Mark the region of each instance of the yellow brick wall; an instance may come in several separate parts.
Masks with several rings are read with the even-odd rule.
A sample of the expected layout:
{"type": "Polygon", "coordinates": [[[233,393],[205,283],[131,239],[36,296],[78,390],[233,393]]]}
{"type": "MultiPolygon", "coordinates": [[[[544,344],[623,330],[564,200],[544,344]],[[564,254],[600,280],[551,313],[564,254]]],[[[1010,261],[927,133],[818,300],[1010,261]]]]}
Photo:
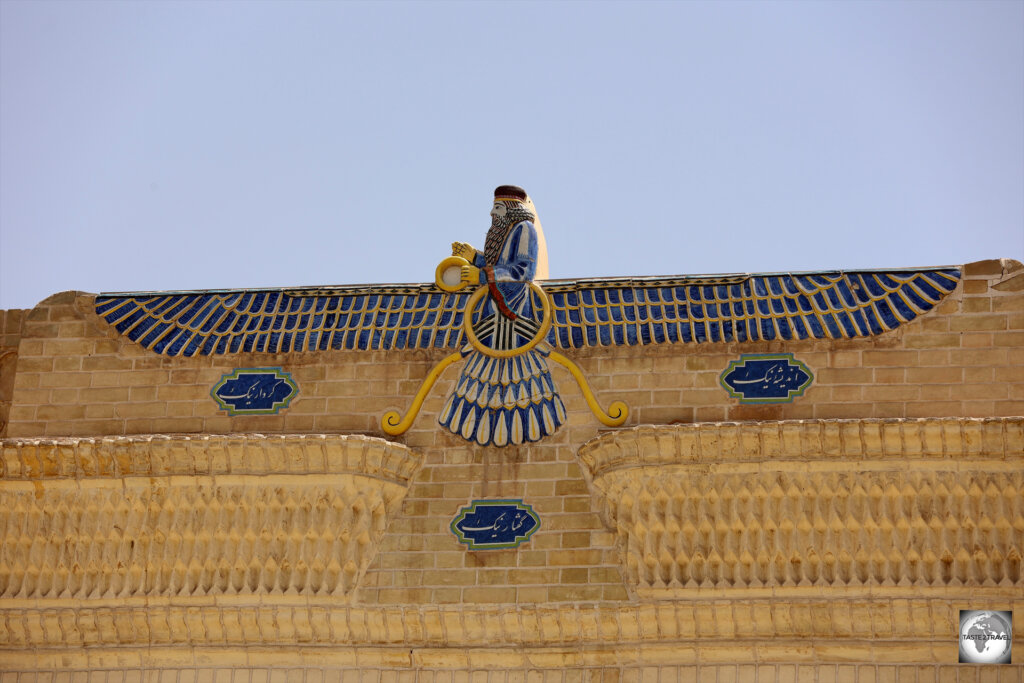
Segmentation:
{"type": "MultiPolygon", "coordinates": [[[[534,458],[464,459],[456,449],[424,452],[365,436],[162,436],[5,440],[0,467],[0,663],[28,674],[42,670],[146,668],[148,674],[221,676],[248,668],[255,677],[284,669],[295,675],[457,676],[498,670],[559,677],[566,666],[596,678],[726,676],[741,672],[759,681],[793,673],[816,683],[840,672],[855,681],[882,671],[927,677],[955,662],[958,609],[1010,609],[1014,614],[1018,647],[1024,630],[1019,548],[1024,547],[1024,418],[934,418],[653,426],[614,431],[583,445],[572,468],[560,463],[557,446],[534,458]],[[469,497],[523,495],[542,515],[542,529],[517,550],[466,552],[444,528],[469,497]],[[743,568],[729,567],[729,554],[766,548],[783,556],[782,574],[741,581],[743,568]],[[722,558],[703,578],[681,572],[696,563],[676,544],[690,525],[722,558]],[[855,576],[789,573],[813,553],[851,556],[855,576]],[[742,488],[765,488],[759,515],[744,509],[742,488]],[[903,476],[900,490],[876,485],[878,476],[903,476]],[[698,487],[681,498],[661,495],[683,484],[698,487]],[[667,577],[661,574],[664,549],[672,548],[667,577]],[[725,486],[704,481],[714,475],[734,479],[725,486]],[[930,552],[946,570],[928,569],[930,552]]],[[[1021,666],[970,670],[1020,677],[1021,666]]]]}
{"type": "MultiPolygon", "coordinates": [[[[974,417],[1024,415],[1024,292],[1013,288],[1024,271],[1017,261],[1002,260],[967,264],[961,285],[932,312],[887,334],[863,340],[660,345],[579,350],[567,354],[581,366],[601,401],[624,400],[632,411],[627,425],[749,420],[970,416],[974,417]],[[740,405],[718,384],[722,371],[743,353],[791,352],[813,370],[815,379],[804,395],[785,405],[740,405]]],[[[383,436],[379,419],[389,408],[404,412],[424,377],[447,352],[438,350],[272,354],[244,354],[177,359],[160,356],[122,338],[93,312],[93,296],[67,291],[47,299],[25,316],[7,436],[86,436],[110,434],[267,432],[362,433],[383,436]],[[238,367],[283,367],[300,386],[291,406],[277,415],[228,417],[209,396],[220,377],[238,367]]],[[[570,375],[558,365],[552,370],[572,419],[556,440],[564,444],[579,444],[600,433],[570,375]]],[[[424,447],[434,440],[437,413],[459,370],[451,367],[434,388],[411,432],[398,440],[424,447]]]]}
{"type": "Polygon", "coordinates": [[[424,450],[424,463],[404,502],[402,511],[392,524],[356,598],[365,603],[420,603],[433,604],[587,602],[627,598],[614,536],[602,523],[572,447],[543,443],[526,448],[467,448],[451,434],[439,434],[440,446],[424,450]],[[541,527],[527,543],[516,549],[467,552],[448,527],[459,511],[474,499],[522,499],[531,505],[541,519],[541,527]]]}
{"type": "MultiPolygon", "coordinates": [[[[324,662],[322,657],[307,655],[308,664],[278,667],[259,662],[228,666],[209,664],[183,667],[175,666],[155,670],[138,667],[109,669],[90,664],[72,669],[62,665],[41,673],[33,660],[27,669],[12,670],[0,676],[0,683],[186,683],[1019,683],[1024,680],[1018,667],[981,666],[976,668],[953,665],[887,663],[883,664],[749,663],[698,663],[683,665],[650,664],[630,666],[587,665],[565,656],[561,665],[510,666],[504,658],[473,658],[473,667],[445,668],[430,666],[437,658],[430,654],[413,651],[408,667],[395,664],[402,658],[396,653],[386,665],[373,665],[363,659],[339,665],[324,662]]],[[[214,659],[224,653],[214,652],[201,659],[214,659]]]]}
{"type": "Polygon", "coordinates": [[[625,553],[626,579],[640,597],[659,599],[726,598],[752,600],[760,597],[861,596],[961,597],[967,585],[975,598],[1007,598],[1024,589],[1020,569],[1024,539],[1024,419],[949,419],[804,421],[633,428],[608,434],[586,444],[579,453],[584,466],[607,506],[609,525],[616,530],[625,553]]]}
{"type": "Polygon", "coordinates": [[[7,605],[44,600],[51,607],[88,601],[110,607],[173,599],[181,604],[204,605],[214,598],[223,605],[243,603],[255,596],[270,599],[291,595],[346,603],[362,577],[419,464],[414,455],[401,445],[361,436],[290,436],[274,437],[159,437],[3,442],[0,491],[0,599],[7,605]]]}
{"type": "Polygon", "coordinates": [[[0,362],[0,419],[5,409],[3,386],[12,386],[0,485],[0,683],[11,681],[375,681],[566,681],[1021,682],[1023,668],[957,666],[954,633],[958,608],[1014,609],[1018,653],[1022,648],[1021,553],[1024,537],[1020,418],[1024,413],[1024,266],[1006,259],[968,264],[961,284],[932,312],[885,335],[864,340],[670,345],[583,350],[566,353],[583,369],[602,405],[623,399],[632,413],[622,429],[606,429],[593,417],[568,371],[551,368],[570,418],[556,435],[528,448],[480,449],[438,428],[437,415],[459,372],[451,367],[435,386],[411,430],[380,447],[399,455],[401,476],[330,469],[325,442],[383,443],[379,420],[387,410],[405,411],[423,379],[447,351],[337,352],[166,358],[126,340],[95,315],[90,293],[61,292],[28,312],[5,312],[0,362]],[[522,498],[541,515],[541,529],[517,550],[467,552],[447,527],[460,508],[477,498],[522,498]],[[720,374],[743,353],[792,353],[816,375],[805,395],[783,405],[740,405],[719,385],[720,374]],[[245,367],[282,367],[300,386],[296,398],[277,415],[229,417],[209,394],[224,374],[245,367]],[[356,578],[334,585],[316,573],[334,557],[350,558],[356,578]],[[345,500],[363,507],[350,517],[315,517],[345,500]],[[167,539],[171,530],[194,545],[178,559],[167,539]],[[386,522],[365,523],[365,510],[386,511],[386,522]],[[112,575],[142,573],[106,592],[112,575]],[[258,573],[247,594],[233,578],[258,573]],[[702,538],[716,547],[715,557],[697,547],[702,538]],[[78,572],[74,590],[56,590],[78,572]]]}
{"type": "Polygon", "coordinates": [[[20,310],[0,310],[0,438],[5,436],[14,388],[14,381],[23,322],[28,311],[20,310]]]}
{"type": "MultiPolygon", "coordinates": [[[[289,659],[303,664],[275,667],[273,655],[238,664],[219,666],[211,662],[192,666],[170,665],[157,671],[140,667],[110,669],[95,665],[103,660],[102,656],[70,658],[85,669],[59,665],[41,674],[35,663],[0,676],[0,683],[163,683],[1021,683],[1021,669],[1016,667],[909,664],[893,661],[880,664],[845,663],[841,664],[759,662],[662,664],[655,655],[647,665],[588,665],[580,661],[583,657],[561,656],[558,664],[550,663],[555,657],[541,657],[539,663],[511,666],[507,657],[467,657],[464,667],[439,667],[435,653],[415,651],[404,654],[405,666],[399,653],[372,658],[365,656],[342,663],[329,662],[311,653],[289,659]],[[372,663],[374,658],[387,660],[384,665],[372,663]]],[[[206,661],[232,654],[213,651],[198,658],[206,661]]]]}

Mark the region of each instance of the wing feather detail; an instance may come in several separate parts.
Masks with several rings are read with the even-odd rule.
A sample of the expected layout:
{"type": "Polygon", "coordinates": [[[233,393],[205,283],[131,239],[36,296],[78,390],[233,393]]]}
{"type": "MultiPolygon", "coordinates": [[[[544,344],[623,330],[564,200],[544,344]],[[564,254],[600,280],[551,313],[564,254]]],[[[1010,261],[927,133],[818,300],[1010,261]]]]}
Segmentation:
{"type": "MultiPolygon", "coordinates": [[[[850,339],[883,334],[930,311],[959,284],[960,271],[954,267],[910,270],[550,281],[543,284],[552,302],[553,324],[547,341],[561,349],[672,343],[705,343],[816,339],[850,339]]],[[[361,350],[456,348],[463,346],[462,311],[470,295],[445,293],[431,285],[379,285],[336,288],[104,294],[96,298],[96,312],[119,333],[157,353],[173,356],[361,350]]]]}
{"type": "Polygon", "coordinates": [[[251,352],[275,353],[344,350],[411,349],[437,347],[450,348],[462,345],[462,313],[469,295],[444,293],[430,285],[296,290],[107,294],[96,297],[96,312],[120,333],[156,353],[174,357],[251,352]]]}
{"type": "Polygon", "coordinates": [[[629,279],[625,280],[587,280],[545,283],[555,308],[550,342],[563,349],[611,346],[670,343],[740,342],[812,339],[850,339],[883,334],[930,311],[959,284],[960,271],[954,268],[903,270],[629,279]]]}

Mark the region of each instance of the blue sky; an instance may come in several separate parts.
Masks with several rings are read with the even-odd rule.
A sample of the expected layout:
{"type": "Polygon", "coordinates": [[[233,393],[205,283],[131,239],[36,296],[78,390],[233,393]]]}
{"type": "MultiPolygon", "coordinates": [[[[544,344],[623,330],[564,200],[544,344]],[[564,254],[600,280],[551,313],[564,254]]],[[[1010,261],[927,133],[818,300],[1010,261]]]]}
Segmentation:
{"type": "Polygon", "coordinates": [[[548,240],[552,278],[874,268],[958,264],[993,256],[1024,259],[1024,2],[376,2],[2,2],[0,6],[0,308],[28,308],[58,290],[132,291],[429,281],[453,239],[482,245],[494,185],[523,185],[535,200],[548,240]]]}

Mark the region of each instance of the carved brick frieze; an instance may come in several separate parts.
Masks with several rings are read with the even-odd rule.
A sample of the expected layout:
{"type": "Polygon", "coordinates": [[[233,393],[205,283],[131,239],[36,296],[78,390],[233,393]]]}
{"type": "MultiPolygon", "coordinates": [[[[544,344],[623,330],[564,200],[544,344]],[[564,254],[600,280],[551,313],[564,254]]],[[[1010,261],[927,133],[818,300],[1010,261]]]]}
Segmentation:
{"type": "Polygon", "coordinates": [[[17,599],[108,598],[294,595],[348,597],[373,556],[389,516],[404,496],[415,463],[405,446],[363,437],[250,437],[151,437],[47,441],[3,441],[4,476],[0,480],[0,597],[17,599]]]}
{"type": "Polygon", "coordinates": [[[317,434],[231,434],[227,435],[149,435],[84,438],[31,438],[1,440],[0,447],[2,454],[0,480],[146,476],[247,474],[252,475],[287,474],[363,474],[406,486],[419,464],[418,458],[403,445],[381,439],[357,435],[317,434]]]}
{"type": "Polygon", "coordinates": [[[578,454],[592,476],[598,477],[608,470],[630,467],[671,464],[758,463],[765,461],[805,462],[810,469],[837,465],[842,469],[851,469],[850,461],[927,458],[973,458],[1020,463],[1024,447],[1024,417],[1003,418],[842,419],[757,422],[722,422],[658,426],[646,425],[607,433],[583,445],[578,454]]]}
{"type": "Polygon", "coordinates": [[[738,596],[767,589],[776,594],[825,589],[842,596],[844,589],[859,594],[899,594],[900,589],[941,593],[971,587],[1013,592],[1022,589],[1021,556],[1024,540],[1024,418],[977,420],[951,418],[880,421],[865,420],[643,427],[602,436],[581,449],[581,457],[608,506],[609,517],[625,553],[626,574],[641,596],[683,598],[704,595],[738,596]]]}

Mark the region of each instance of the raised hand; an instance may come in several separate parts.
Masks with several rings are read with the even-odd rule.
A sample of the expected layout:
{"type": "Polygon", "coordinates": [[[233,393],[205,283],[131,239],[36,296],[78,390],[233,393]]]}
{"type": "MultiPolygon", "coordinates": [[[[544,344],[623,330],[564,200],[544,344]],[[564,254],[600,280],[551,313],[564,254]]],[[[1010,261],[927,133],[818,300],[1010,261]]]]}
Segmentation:
{"type": "Polygon", "coordinates": [[[461,257],[471,262],[473,261],[478,251],[470,244],[462,242],[452,242],[452,255],[461,257]]]}

